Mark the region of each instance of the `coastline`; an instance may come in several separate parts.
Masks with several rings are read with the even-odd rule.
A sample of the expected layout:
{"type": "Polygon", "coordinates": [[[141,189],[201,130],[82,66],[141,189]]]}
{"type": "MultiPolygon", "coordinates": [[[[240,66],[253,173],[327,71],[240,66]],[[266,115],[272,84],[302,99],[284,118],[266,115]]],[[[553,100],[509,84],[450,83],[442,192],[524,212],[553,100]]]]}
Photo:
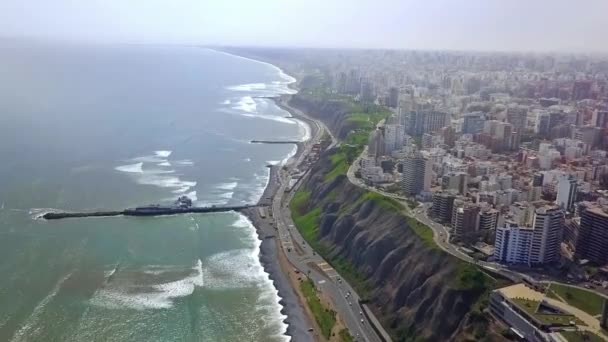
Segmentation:
{"type": "MultiPolygon", "coordinates": [[[[285,255],[275,229],[272,217],[266,218],[261,217],[257,208],[249,208],[240,212],[252,223],[261,242],[259,248],[259,259],[262,266],[276,290],[279,298],[278,303],[282,306],[280,313],[286,317],[282,320],[287,326],[284,336],[288,336],[292,342],[309,341],[318,341],[309,330],[317,325],[311,313],[307,308],[304,300],[290,277],[290,273],[293,269],[285,255]]],[[[288,93],[275,96],[259,96],[255,98],[263,98],[271,101],[279,108],[289,113],[288,117],[306,126],[308,136],[303,140],[296,143],[296,151],[282,163],[275,165],[269,166],[269,177],[268,182],[257,205],[272,207],[272,200],[280,187],[279,174],[284,166],[289,166],[298,161],[304,152],[307,142],[312,141],[319,132],[317,127],[313,124],[312,120],[297,113],[284,104],[293,94],[288,93]]],[[[251,58],[237,55],[220,50],[220,52],[270,65],[279,70],[280,74],[289,77],[294,81],[285,84],[288,88],[296,92],[296,79],[286,73],[277,66],[251,58]]]]}
{"type": "MultiPolygon", "coordinates": [[[[241,211],[249,219],[255,228],[261,242],[259,250],[259,261],[278,292],[279,303],[283,308],[279,311],[287,317],[282,321],[288,325],[285,333],[293,342],[306,341],[316,341],[309,329],[316,326],[316,321],[309,311],[305,310],[305,303],[289,278],[294,267],[289,265],[286,256],[280,254],[284,253],[275,228],[271,223],[273,218],[262,218],[255,207],[241,211]]],[[[297,120],[308,127],[310,134],[307,140],[296,143],[296,152],[286,162],[269,167],[269,179],[258,205],[270,206],[279,186],[279,173],[283,166],[290,165],[296,162],[304,152],[306,143],[319,134],[318,129],[312,124],[311,120],[292,111],[282,103],[292,95],[282,95],[275,97],[266,97],[271,100],[281,109],[287,111],[292,119],[297,120]]]]}
{"type": "Polygon", "coordinates": [[[305,139],[296,143],[295,153],[276,165],[269,165],[270,172],[268,182],[258,203],[258,207],[241,210],[242,214],[252,223],[260,240],[259,255],[260,262],[276,290],[279,298],[278,303],[282,306],[280,313],[286,317],[282,320],[287,326],[283,336],[288,336],[293,342],[308,341],[326,341],[319,334],[320,329],[312,313],[306,304],[306,300],[298,287],[301,276],[288,259],[281,243],[275,220],[268,212],[268,208],[272,208],[274,198],[281,186],[280,174],[284,166],[292,167],[301,160],[310,143],[317,140],[323,129],[304,113],[290,107],[287,101],[298,91],[296,78],[286,73],[279,67],[273,64],[250,57],[219,49],[210,49],[215,51],[236,57],[253,61],[273,67],[286,82],[282,83],[289,91],[273,95],[265,95],[255,96],[255,98],[261,98],[271,101],[282,110],[286,111],[290,115],[285,117],[289,118],[304,126],[307,131],[305,139]],[[258,208],[265,207],[266,215],[262,216],[258,208]]]}

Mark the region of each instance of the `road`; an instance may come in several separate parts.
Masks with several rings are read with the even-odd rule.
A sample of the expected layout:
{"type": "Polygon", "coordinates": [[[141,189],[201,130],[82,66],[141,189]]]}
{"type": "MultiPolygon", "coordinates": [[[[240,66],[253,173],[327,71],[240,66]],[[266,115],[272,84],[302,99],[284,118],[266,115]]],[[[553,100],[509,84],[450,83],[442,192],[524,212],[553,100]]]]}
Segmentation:
{"type": "MultiPolygon", "coordinates": [[[[307,275],[314,283],[316,288],[327,297],[331,298],[335,309],[344,324],[356,341],[368,341],[372,342],[381,341],[362,312],[359,302],[360,298],[356,292],[324,259],[308,246],[292,221],[289,204],[297,188],[304,182],[302,178],[290,191],[286,192],[292,173],[297,173],[296,168],[300,166],[315,144],[320,143],[323,132],[327,132],[332,140],[328,148],[335,146],[339,143],[323,123],[309,118],[308,122],[316,126],[314,136],[304,144],[303,151],[296,160],[290,160],[286,166],[277,173],[279,187],[272,201],[272,212],[281,245],[289,262],[300,272],[307,275]]],[[[300,115],[305,116],[302,112],[282,104],[286,107],[300,115]]]]}

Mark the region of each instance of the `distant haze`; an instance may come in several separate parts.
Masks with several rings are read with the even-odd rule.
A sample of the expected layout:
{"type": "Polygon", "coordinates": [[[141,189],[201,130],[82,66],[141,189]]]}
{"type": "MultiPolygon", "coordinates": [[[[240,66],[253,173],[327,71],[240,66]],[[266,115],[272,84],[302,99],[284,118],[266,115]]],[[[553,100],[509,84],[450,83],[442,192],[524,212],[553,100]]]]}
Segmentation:
{"type": "Polygon", "coordinates": [[[19,36],[106,42],[222,44],[228,45],[381,48],[524,51],[537,51],[608,52],[608,0],[355,0],[74,0],[1,0],[0,5],[0,36],[19,36]]]}

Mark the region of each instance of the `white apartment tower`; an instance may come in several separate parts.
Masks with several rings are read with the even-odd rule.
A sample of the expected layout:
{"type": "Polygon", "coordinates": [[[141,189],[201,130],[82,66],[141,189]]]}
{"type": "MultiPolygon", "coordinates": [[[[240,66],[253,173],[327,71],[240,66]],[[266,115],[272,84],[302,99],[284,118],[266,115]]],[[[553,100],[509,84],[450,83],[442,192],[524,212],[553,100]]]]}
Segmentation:
{"type": "Polygon", "coordinates": [[[556,203],[559,207],[566,211],[572,211],[574,207],[574,203],[576,199],[577,191],[577,181],[573,176],[569,175],[563,175],[559,178],[558,185],[556,203]]]}
{"type": "Polygon", "coordinates": [[[507,223],[502,227],[496,229],[495,250],[494,256],[497,261],[513,263],[520,263],[530,265],[534,265],[550,263],[559,261],[560,257],[560,246],[562,238],[564,223],[564,218],[563,211],[555,205],[546,205],[536,209],[532,227],[525,227],[512,222],[507,223]]]}

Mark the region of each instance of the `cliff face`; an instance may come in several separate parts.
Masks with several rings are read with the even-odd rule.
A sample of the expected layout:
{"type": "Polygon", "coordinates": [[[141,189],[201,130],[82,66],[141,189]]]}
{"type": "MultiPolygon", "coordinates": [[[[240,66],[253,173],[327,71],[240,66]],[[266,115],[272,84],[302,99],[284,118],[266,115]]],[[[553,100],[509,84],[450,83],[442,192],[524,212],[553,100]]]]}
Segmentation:
{"type": "Polygon", "coordinates": [[[347,134],[354,128],[354,124],[348,122],[345,118],[351,110],[348,103],[338,100],[319,101],[312,97],[305,94],[298,93],[293,96],[290,101],[290,105],[300,109],[312,117],[323,121],[336,136],[337,138],[342,139],[346,138],[347,134]]]}
{"type": "Polygon", "coordinates": [[[366,294],[374,311],[378,313],[385,326],[400,338],[415,337],[433,341],[445,341],[457,338],[461,326],[466,326],[465,318],[482,293],[481,289],[463,287],[460,283],[463,265],[459,261],[428,244],[409,227],[406,217],[395,210],[372,198],[366,199],[365,192],[350,183],[344,174],[329,182],[325,182],[325,176],[332,166],[329,158],[324,158],[313,168],[311,176],[304,186],[304,191],[309,192],[310,196],[305,205],[297,209],[304,213],[320,208],[317,237],[325,249],[329,260],[346,260],[366,279],[370,289],[366,294]]]}

